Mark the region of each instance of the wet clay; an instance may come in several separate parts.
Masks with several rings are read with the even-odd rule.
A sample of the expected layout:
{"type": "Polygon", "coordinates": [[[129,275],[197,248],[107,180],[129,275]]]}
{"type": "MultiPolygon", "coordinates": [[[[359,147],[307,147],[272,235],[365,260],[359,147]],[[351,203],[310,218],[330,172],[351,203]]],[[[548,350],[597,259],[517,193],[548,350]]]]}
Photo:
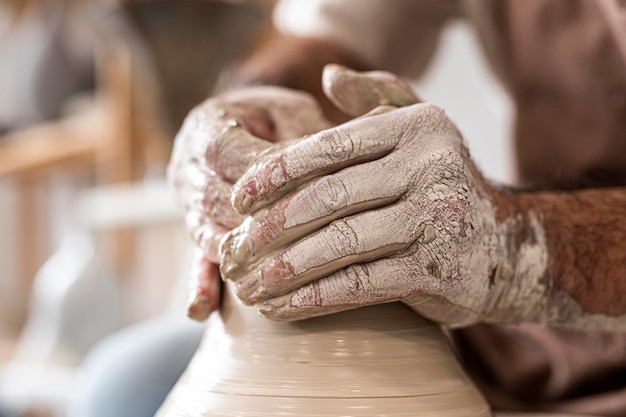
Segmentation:
{"type": "Polygon", "coordinates": [[[461,369],[448,347],[438,327],[428,322],[400,303],[379,305],[293,323],[273,322],[258,315],[256,309],[242,305],[229,291],[225,291],[225,298],[221,312],[211,315],[203,342],[188,368],[158,413],[157,417],[260,416],[443,416],[448,417],[491,416],[489,407],[461,369]]]}

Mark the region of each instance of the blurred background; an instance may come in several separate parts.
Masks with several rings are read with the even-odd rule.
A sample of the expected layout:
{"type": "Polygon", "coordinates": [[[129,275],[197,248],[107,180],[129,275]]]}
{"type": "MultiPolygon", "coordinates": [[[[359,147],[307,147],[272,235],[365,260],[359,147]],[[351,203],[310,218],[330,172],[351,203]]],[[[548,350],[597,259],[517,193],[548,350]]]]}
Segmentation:
{"type": "MultiPolygon", "coordinates": [[[[46,1],[0,0],[0,416],[63,416],[84,357],[99,340],[128,325],[167,312],[184,315],[186,258],[190,246],[164,175],[174,135],[190,108],[207,97],[223,75],[269,34],[272,0],[229,1],[209,0],[52,0],[46,1]]],[[[450,23],[441,40],[441,45],[426,75],[414,84],[421,97],[445,108],[464,134],[480,167],[494,181],[511,182],[511,140],[512,104],[488,68],[472,29],[461,21],[450,23]]]]}

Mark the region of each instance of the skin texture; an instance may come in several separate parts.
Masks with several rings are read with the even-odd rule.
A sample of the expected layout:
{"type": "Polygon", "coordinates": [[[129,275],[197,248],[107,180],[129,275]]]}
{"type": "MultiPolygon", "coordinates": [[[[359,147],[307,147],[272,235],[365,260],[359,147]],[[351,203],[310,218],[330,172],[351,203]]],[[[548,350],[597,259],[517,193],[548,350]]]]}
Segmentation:
{"type": "MultiPolygon", "coordinates": [[[[562,270],[571,243],[553,238],[562,232],[552,210],[555,205],[562,207],[581,196],[549,194],[537,199],[523,193],[505,193],[486,183],[472,163],[460,136],[443,111],[429,104],[416,104],[402,108],[380,107],[365,116],[264,155],[236,184],[232,201],[239,213],[252,215],[224,239],[222,275],[234,283],[238,296],[247,304],[257,304],[261,313],[272,319],[295,320],[367,305],[400,300],[424,316],[449,326],[464,326],[482,321],[506,323],[533,322],[580,328],[624,329],[623,301],[609,292],[584,293],[571,291],[585,283],[607,284],[606,268],[589,268],[577,282],[562,270]],[[598,308],[610,299],[612,308],[598,308]]],[[[617,209],[623,201],[623,192],[615,191],[596,196],[617,209]]],[[[619,273],[621,254],[613,249],[605,254],[613,272],[619,273]]],[[[593,255],[602,258],[604,254],[582,253],[583,261],[593,255]]],[[[354,105],[347,99],[344,111],[354,105]]],[[[332,98],[341,104],[341,95],[332,98]]],[[[611,248],[620,247],[612,241],[611,248]]]]}
{"type": "MultiPolygon", "coordinates": [[[[502,255],[505,261],[488,261],[486,279],[484,272],[480,274],[480,283],[474,283],[483,295],[477,306],[460,304],[449,293],[437,302],[433,302],[440,294],[431,294],[431,300],[417,310],[442,322],[457,325],[473,322],[479,317],[483,320],[504,323],[527,321],[579,328],[622,329],[624,312],[622,283],[617,277],[624,276],[626,265],[623,253],[618,250],[626,232],[623,228],[610,226],[624,224],[624,192],[622,188],[597,190],[560,192],[533,192],[503,191],[486,183],[468,159],[464,157],[459,179],[468,173],[477,187],[471,189],[472,204],[485,206],[482,212],[497,220],[495,225],[484,219],[475,221],[494,229],[492,236],[497,236],[497,250],[488,253],[502,255]],[[439,317],[441,311],[447,311],[450,302],[462,309],[469,308],[474,310],[461,314],[459,310],[450,317],[439,317]],[[501,283],[510,290],[501,290],[503,295],[494,290],[495,283],[501,283]],[[564,215],[574,207],[577,215],[564,215]],[[484,290],[485,282],[492,286],[492,290],[484,290]],[[483,303],[485,297],[490,300],[487,304],[483,303]],[[464,321],[454,316],[463,316],[464,321]],[[604,248],[601,252],[595,248],[604,248]]],[[[358,108],[358,103],[368,103],[362,98],[356,101],[353,94],[345,94],[350,88],[333,88],[327,76],[324,80],[324,89],[334,103],[346,113],[357,115],[369,110],[373,103],[382,104],[387,103],[376,90],[382,82],[380,77],[372,76],[370,81],[364,83],[375,98],[369,105],[358,108]]],[[[331,172],[340,170],[344,166],[324,167],[322,162],[315,171],[288,180],[285,186],[271,192],[266,202],[277,201],[276,207],[286,204],[286,194],[314,179],[319,180],[331,172]]],[[[235,215],[230,227],[223,227],[224,222],[213,221],[213,214],[209,213],[203,216],[195,215],[196,221],[189,222],[191,231],[206,229],[202,236],[214,236],[207,252],[216,260],[215,249],[224,232],[245,217],[235,215]],[[209,228],[221,225],[221,229],[211,232],[209,228]]],[[[257,266],[269,261],[269,253],[255,256],[246,263],[239,260],[225,263],[224,271],[228,274],[233,270],[235,282],[247,275],[254,274],[257,266]]],[[[201,318],[218,305],[218,301],[209,301],[217,292],[219,285],[215,268],[209,268],[210,274],[203,274],[211,280],[203,279],[210,291],[205,291],[200,284],[200,303],[208,305],[197,318],[201,318]]],[[[244,301],[262,303],[259,307],[271,316],[270,299],[277,306],[282,306],[277,298],[286,296],[278,290],[257,293],[257,297],[247,300],[256,284],[249,284],[253,286],[241,295],[244,301]]],[[[301,309],[298,317],[289,318],[282,314],[281,319],[294,319],[354,307],[358,305],[342,305],[335,301],[333,306],[327,305],[319,311],[315,309],[305,312],[301,309]]],[[[255,207],[254,197],[251,201],[244,193],[239,198],[248,198],[250,207],[240,206],[240,212],[253,215],[241,227],[251,228],[249,223],[258,221],[264,214],[255,207]]],[[[311,218],[306,226],[312,229],[328,226],[330,220],[322,216],[316,219],[311,218]]],[[[217,195],[214,200],[226,201],[230,186],[237,179],[234,174],[217,195]]],[[[417,238],[429,241],[440,230],[428,228],[423,223],[423,229],[417,238]]],[[[392,296],[386,294],[362,303],[381,302],[406,295],[406,284],[403,291],[392,296]]],[[[290,239],[296,241],[313,232],[289,228],[290,239]]],[[[389,81],[389,95],[407,96],[398,92],[402,83],[389,81]]],[[[250,157],[240,159],[240,168],[253,163],[258,152],[247,155],[245,151],[240,153],[250,157]]],[[[309,294],[316,295],[312,275],[300,281],[298,285],[309,285],[309,294]]],[[[437,264],[426,263],[426,273],[441,274],[442,268],[437,264]]],[[[274,250],[283,245],[288,245],[287,240],[273,242],[274,237],[269,236],[266,246],[275,246],[274,250]]],[[[277,140],[266,133],[272,129],[255,128],[259,137],[268,136],[270,140],[277,140]]],[[[388,117],[389,108],[378,109],[379,114],[368,117],[388,117]]],[[[315,273],[332,273],[334,266],[324,266],[315,273]]],[[[188,203],[190,194],[180,193],[182,204],[191,207],[188,203]]],[[[377,249],[367,255],[377,261],[382,256],[377,249]]],[[[360,164],[373,156],[369,155],[362,160],[346,162],[346,166],[360,164]]],[[[264,157],[263,164],[272,164],[272,150],[264,157]]],[[[458,229],[452,222],[451,241],[458,229]]],[[[458,285],[457,294],[463,293],[465,287],[458,285]]],[[[273,211],[274,215],[278,209],[269,207],[261,210],[273,211]]],[[[397,106],[408,105],[406,101],[399,100],[397,106]]],[[[344,216],[354,213],[347,211],[335,215],[344,216]]],[[[245,249],[247,243],[234,242],[245,249]]],[[[364,123],[365,117],[351,123],[364,123]]],[[[393,251],[389,258],[395,258],[397,253],[393,251]]],[[[187,181],[183,175],[179,185],[187,181]]],[[[369,210],[364,205],[357,210],[369,210]]],[[[335,295],[337,290],[332,287],[331,292],[335,295]]],[[[462,275],[468,271],[455,271],[462,275]]],[[[244,130],[250,130],[243,123],[244,130]]],[[[266,127],[271,124],[259,123],[266,127]]],[[[407,245],[406,239],[400,244],[407,245]]],[[[188,208],[187,213],[195,211],[188,208]]],[[[314,297],[319,304],[320,298],[314,297]]]]}
{"type": "Polygon", "coordinates": [[[369,304],[402,300],[424,315],[450,325],[468,324],[481,318],[489,283],[477,287],[459,273],[473,273],[472,259],[480,259],[481,268],[496,267],[497,258],[488,253],[498,251],[495,222],[492,216],[485,218],[482,212],[489,208],[476,191],[484,186],[471,177],[468,154],[455,128],[440,109],[428,104],[417,104],[399,109],[379,108],[376,113],[306,139],[257,164],[235,187],[234,205],[241,212],[256,211],[256,217],[231,233],[224,243],[223,275],[235,282],[238,296],[248,304],[262,303],[261,312],[271,318],[292,320],[369,304]],[[299,190],[282,198],[285,194],[300,186],[299,190]],[[258,211],[270,205],[268,211],[258,211]]]}
{"type": "Polygon", "coordinates": [[[232,185],[248,168],[256,157],[273,143],[315,132],[331,125],[323,116],[318,105],[309,95],[276,87],[255,87],[224,94],[206,101],[191,112],[177,136],[168,170],[169,181],[174,185],[180,205],[185,214],[187,227],[198,249],[195,253],[190,270],[190,301],[188,313],[193,319],[202,320],[218,307],[221,282],[217,265],[220,260],[218,252],[219,242],[226,232],[240,223],[243,217],[235,212],[230,203],[232,185]]]}
{"type": "MultiPolygon", "coordinates": [[[[262,303],[259,310],[270,318],[288,320],[300,319],[370,304],[402,300],[423,315],[454,326],[470,324],[483,317],[487,298],[502,290],[502,284],[493,289],[488,280],[478,283],[462,278],[469,274],[486,276],[504,256],[503,240],[485,191],[486,185],[471,163],[467,150],[456,130],[442,110],[428,104],[417,104],[403,108],[379,107],[366,116],[332,130],[325,131],[262,158],[237,184],[233,198],[234,208],[243,213],[256,212],[224,240],[222,274],[235,283],[238,296],[248,304],[262,303]],[[301,186],[293,195],[287,193],[301,186]]],[[[332,99],[345,111],[362,111],[351,94],[336,94],[332,99]]],[[[328,93],[343,90],[332,87],[333,80],[342,78],[332,66],[324,78],[328,93]]],[[[387,77],[388,84],[400,90],[408,87],[387,77]]],[[[417,100],[405,91],[402,102],[417,100]]]]}
{"type": "MultiPolygon", "coordinates": [[[[551,266],[547,278],[551,283],[555,305],[562,309],[580,309],[587,314],[593,314],[606,317],[603,328],[624,329],[624,318],[626,314],[626,278],[626,255],[623,244],[626,233],[626,190],[622,188],[587,189],[565,192],[518,192],[515,199],[516,211],[524,213],[535,212],[540,213],[546,232],[547,249],[551,258],[551,266]]],[[[562,320],[567,320],[568,315],[576,316],[575,311],[564,311],[559,314],[562,320]]]]}
{"type": "MultiPolygon", "coordinates": [[[[531,26],[532,20],[520,18],[519,8],[534,8],[544,2],[506,2],[513,20],[520,22],[518,36],[515,26],[504,28],[513,32],[500,34],[499,38],[510,41],[505,50],[525,60],[511,63],[512,93],[518,107],[516,160],[521,181],[528,187],[567,187],[568,191],[504,190],[489,186],[487,199],[494,210],[497,224],[506,231],[507,253],[518,253],[517,257],[509,257],[510,264],[533,266],[543,273],[526,268],[520,270],[539,278],[526,286],[519,286],[499,303],[486,320],[503,323],[525,321],[596,330],[588,333],[527,324],[520,326],[480,325],[458,330],[452,333],[466,340],[457,345],[477,377],[486,377],[489,402],[507,408],[563,409],[571,408],[592,414],[623,415],[618,392],[603,391],[610,383],[621,389],[619,371],[623,366],[622,333],[599,333],[601,329],[624,330],[624,281],[626,262],[623,246],[626,220],[623,153],[623,106],[614,100],[622,90],[623,68],[612,64],[605,44],[592,46],[591,51],[585,52],[586,43],[573,36],[571,48],[563,46],[561,35],[577,27],[570,12],[577,10],[564,1],[553,6],[566,9],[566,19],[534,19],[544,27],[531,26]],[[567,25],[567,31],[553,31],[552,23],[567,25]],[[519,302],[514,310],[506,309],[510,300],[519,302]],[[577,188],[612,184],[615,188],[577,188]],[[520,45],[533,55],[519,54],[520,45]],[[584,397],[590,392],[599,394],[596,399],[584,397]],[[582,64],[582,57],[596,58],[582,64]],[[606,97],[606,90],[616,93],[606,97]],[[563,401],[571,403],[560,408],[563,401]]],[[[310,91],[320,100],[321,57],[326,56],[303,40],[291,39],[290,53],[258,54],[255,60],[258,71],[245,82],[270,82],[281,85],[288,78],[290,87],[310,91]],[[287,78],[281,67],[288,62],[287,78]]],[[[488,282],[508,282],[505,269],[489,269],[488,282]]],[[[278,210],[279,202],[251,212],[250,220],[265,211],[278,210]]],[[[428,241],[434,235],[424,230],[423,234],[428,241]]],[[[262,262],[269,255],[260,255],[257,261],[262,262]]],[[[587,7],[594,7],[596,2],[586,2],[587,7]]],[[[333,315],[327,319],[333,321],[339,316],[333,315]]],[[[292,325],[307,324],[307,320],[292,325]]]]}
{"type": "MultiPolygon", "coordinates": [[[[332,124],[323,115],[317,102],[310,95],[277,87],[250,87],[222,94],[206,101],[191,112],[176,138],[174,149],[168,169],[168,178],[175,188],[178,201],[185,215],[187,227],[198,248],[195,252],[190,269],[190,295],[188,313],[191,318],[202,321],[219,306],[220,285],[221,281],[217,265],[221,261],[218,251],[219,243],[227,231],[239,225],[245,217],[235,212],[230,202],[233,183],[253,164],[257,157],[272,146],[276,149],[285,144],[272,145],[325,129],[332,124]]],[[[380,72],[361,74],[346,70],[338,66],[330,66],[327,79],[338,78],[332,84],[333,88],[349,100],[352,95],[376,104],[381,96],[389,97],[386,101],[399,106],[417,99],[405,88],[405,84],[389,74],[380,72]]]]}

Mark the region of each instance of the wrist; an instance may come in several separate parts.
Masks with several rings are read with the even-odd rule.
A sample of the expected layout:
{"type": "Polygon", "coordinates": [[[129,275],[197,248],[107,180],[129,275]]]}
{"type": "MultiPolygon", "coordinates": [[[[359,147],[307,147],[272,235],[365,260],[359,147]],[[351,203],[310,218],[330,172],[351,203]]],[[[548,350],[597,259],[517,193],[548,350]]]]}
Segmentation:
{"type": "MultiPolygon", "coordinates": [[[[517,241],[541,244],[546,268],[535,286],[535,302],[531,314],[522,315],[521,320],[572,328],[624,329],[623,319],[626,315],[626,303],[623,296],[625,286],[619,268],[624,265],[623,238],[623,209],[626,199],[622,189],[582,189],[574,191],[520,191],[511,193],[517,220],[517,241]]],[[[521,267],[517,264],[516,275],[520,276],[521,267]]],[[[523,245],[518,244],[518,253],[523,245]]]]}
{"type": "Polygon", "coordinates": [[[544,323],[548,322],[547,301],[550,287],[549,274],[549,254],[545,228],[541,215],[529,206],[526,193],[506,188],[490,186],[490,198],[494,211],[499,252],[490,268],[489,284],[491,289],[485,310],[485,321],[514,324],[525,322],[544,323]]]}

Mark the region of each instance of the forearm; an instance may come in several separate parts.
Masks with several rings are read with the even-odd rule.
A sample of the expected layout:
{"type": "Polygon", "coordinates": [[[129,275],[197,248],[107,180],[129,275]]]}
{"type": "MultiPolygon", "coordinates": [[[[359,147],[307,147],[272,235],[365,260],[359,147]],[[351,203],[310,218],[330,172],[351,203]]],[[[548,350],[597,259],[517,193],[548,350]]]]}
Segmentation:
{"type": "Polygon", "coordinates": [[[326,114],[333,120],[337,122],[343,121],[348,118],[333,106],[323,92],[321,80],[323,67],[330,62],[350,67],[357,70],[367,70],[366,65],[331,43],[326,41],[275,34],[272,38],[251,55],[238,69],[232,82],[232,86],[240,86],[261,84],[282,86],[308,92],[314,95],[321,104],[326,114]]]}
{"type": "Polygon", "coordinates": [[[535,294],[541,301],[531,309],[524,311],[525,319],[552,325],[576,328],[603,330],[626,330],[626,189],[621,188],[591,189],[562,192],[516,192],[500,198],[509,202],[497,213],[502,222],[509,225],[507,240],[509,265],[517,280],[536,280],[535,294]]]}

